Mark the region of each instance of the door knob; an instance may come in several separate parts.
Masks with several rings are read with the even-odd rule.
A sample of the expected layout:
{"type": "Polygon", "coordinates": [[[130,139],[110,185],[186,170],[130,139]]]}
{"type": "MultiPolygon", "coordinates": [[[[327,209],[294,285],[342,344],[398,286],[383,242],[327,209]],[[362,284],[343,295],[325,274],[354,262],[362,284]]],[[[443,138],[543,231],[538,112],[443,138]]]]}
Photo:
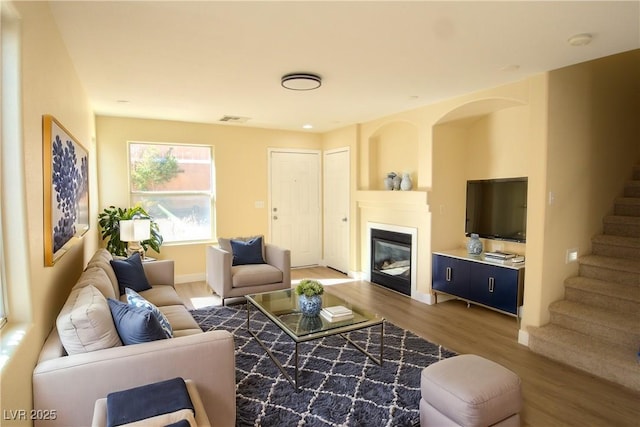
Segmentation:
{"type": "Polygon", "coordinates": [[[347,216],[346,218],[345,216],[343,219],[342,217],[342,222],[347,222],[348,220],[347,216]]]}
{"type": "Polygon", "coordinates": [[[278,218],[275,214],[273,217],[274,220],[277,220],[278,218]]]}

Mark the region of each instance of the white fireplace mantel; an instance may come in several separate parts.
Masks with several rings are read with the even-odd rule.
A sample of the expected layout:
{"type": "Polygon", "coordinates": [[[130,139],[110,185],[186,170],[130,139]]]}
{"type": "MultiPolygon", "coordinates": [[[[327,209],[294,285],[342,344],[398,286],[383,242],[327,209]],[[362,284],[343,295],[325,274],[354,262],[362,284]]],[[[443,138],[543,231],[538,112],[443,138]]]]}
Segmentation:
{"type": "Polygon", "coordinates": [[[381,205],[388,204],[414,206],[421,206],[428,207],[428,193],[425,191],[356,191],[355,197],[358,204],[375,205],[381,205]]]}

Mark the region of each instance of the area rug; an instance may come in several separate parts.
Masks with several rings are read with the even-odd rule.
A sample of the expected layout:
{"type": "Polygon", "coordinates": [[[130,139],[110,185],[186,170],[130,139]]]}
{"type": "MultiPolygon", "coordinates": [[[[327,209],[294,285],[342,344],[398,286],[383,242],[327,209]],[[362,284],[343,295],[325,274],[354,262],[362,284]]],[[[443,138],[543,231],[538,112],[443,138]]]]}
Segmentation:
{"type": "MultiPolygon", "coordinates": [[[[384,348],[384,362],[380,367],[339,336],[327,337],[299,345],[299,391],[295,392],[291,384],[285,379],[264,350],[246,330],[247,313],[245,304],[233,306],[203,308],[190,312],[204,331],[222,329],[230,331],[234,336],[236,351],[237,426],[377,426],[412,426],[419,420],[420,374],[423,367],[456,354],[385,321],[384,348]]],[[[294,370],[294,342],[260,312],[251,310],[251,326],[293,377],[294,370]]],[[[351,339],[375,355],[379,355],[379,326],[348,334],[351,339]]]]}

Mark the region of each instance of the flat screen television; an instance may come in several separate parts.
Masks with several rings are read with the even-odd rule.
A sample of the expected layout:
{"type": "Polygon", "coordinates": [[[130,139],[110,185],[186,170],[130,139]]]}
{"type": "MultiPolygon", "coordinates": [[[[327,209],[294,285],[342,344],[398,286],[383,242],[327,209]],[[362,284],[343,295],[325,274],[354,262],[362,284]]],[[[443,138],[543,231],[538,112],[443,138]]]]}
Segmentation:
{"type": "Polygon", "coordinates": [[[475,233],[484,238],[526,243],[527,204],[527,193],[528,181],[526,177],[483,180],[467,180],[465,234],[468,236],[475,233]]]}

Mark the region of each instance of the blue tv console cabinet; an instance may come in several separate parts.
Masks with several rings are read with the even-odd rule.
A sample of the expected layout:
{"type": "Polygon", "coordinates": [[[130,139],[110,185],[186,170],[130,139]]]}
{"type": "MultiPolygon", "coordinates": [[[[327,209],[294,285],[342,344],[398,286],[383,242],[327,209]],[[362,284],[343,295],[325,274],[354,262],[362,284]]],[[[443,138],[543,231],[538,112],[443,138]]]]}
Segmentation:
{"type": "Polygon", "coordinates": [[[448,251],[434,252],[432,256],[432,290],[434,291],[436,304],[438,293],[450,295],[471,303],[479,305],[519,318],[519,309],[523,304],[524,263],[513,263],[509,261],[496,261],[489,259],[485,259],[484,255],[469,255],[466,249],[448,251]]]}

